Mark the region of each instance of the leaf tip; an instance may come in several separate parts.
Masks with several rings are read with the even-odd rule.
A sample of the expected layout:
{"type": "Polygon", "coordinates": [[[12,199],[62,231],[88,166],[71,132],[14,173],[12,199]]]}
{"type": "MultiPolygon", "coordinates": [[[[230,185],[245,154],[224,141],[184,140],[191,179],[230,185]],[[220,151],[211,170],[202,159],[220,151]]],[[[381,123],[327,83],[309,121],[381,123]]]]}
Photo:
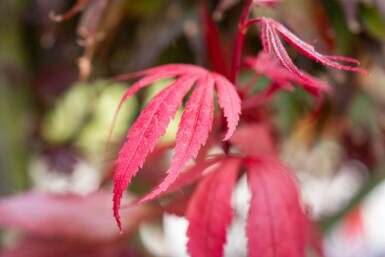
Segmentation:
{"type": "Polygon", "coordinates": [[[116,192],[115,190],[113,197],[113,214],[115,218],[118,228],[120,232],[121,234],[122,232],[122,226],[119,211],[121,202],[122,194],[121,192],[116,192]]]}

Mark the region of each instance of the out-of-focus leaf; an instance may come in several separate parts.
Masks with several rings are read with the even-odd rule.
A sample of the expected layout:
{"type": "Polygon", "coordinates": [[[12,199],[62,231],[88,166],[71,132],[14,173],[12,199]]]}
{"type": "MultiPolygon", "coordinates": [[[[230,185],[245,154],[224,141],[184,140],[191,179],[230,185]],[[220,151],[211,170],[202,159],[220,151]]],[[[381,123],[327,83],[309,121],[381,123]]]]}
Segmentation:
{"type": "Polygon", "coordinates": [[[271,155],[275,153],[275,146],[273,140],[271,128],[268,124],[249,123],[249,124],[239,127],[231,138],[230,141],[234,144],[239,147],[242,152],[247,155],[255,156],[264,155],[271,155]]]}
{"type": "Polygon", "coordinates": [[[26,59],[27,55],[24,48],[25,41],[23,37],[23,32],[21,14],[24,9],[28,4],[24,1],[20,1],[0,2],[0,195],[4,194],[25,188],[28,184],[26,163],[30,148],[28,144],[27,132],[29,134],[31,127],[31,121],[29,119],[33,107],[29,105],[30,94],[27,82],[33,69],[27,66],[26,59]]]}
{"type": "Polygon", "coordinates": [[[202,0],[200,7],[200,12],[202,23],[204,35],[204,40],[206,44],[206,51],[208,62],[212,70],[221,74],[226,77],[230,77],[230,73],[229,66],[230,68],[230,63],[224,54],[223,47],[223,40],[221,40],[219,32],[215,24],[212,19],[209,11],[206,5],[204,5],[202,0]]]}
{"type": "MultiPolygon", "coordinates": [[[[109,127],[112,121],[111,120],[116,109],[116,104],[120,99],[126,88],[123,84],[118,83],[112,84],[107,84],[101,81],[101,83],[94,85],[100,88],[100,93],[93,106],[91,117],[80,133],[76,143],[78,145],[88,153],[94,154],[100,158],[103,147],[107,140],[109,127]]],[[[138,105],[136,97],[134,97],[128,100],[127,105],[123,107],[126,111],[122,112],[117,119],[115,128],[111,137],[112,142],[117,142],[123,137],[129,125],[133,120],[137,113],[138,105]]]]}
{"type": "Polygon", "coordinates": [[[307,227],[299,198],[298,191],[289,171],[285,168],[276,160],[272,158],[268,159],[250,159],[245,160],[245,165],[247,169],[248,181],[252,193],[247,221],[248,253],[250,257],[301,257],[305,256],[305,250],[307,227]]]}
{"type": "Polygon", "coordinates": [[[376,125],[376,117],[374,108],[373,104],[368,97],[363,94],[364,93],[360,93],[355,95],[350,106],[348,116],[349,114],[350,121],[354,127],[363,127],[363,126],[369,129],[375,129],[376,125]],[[365,115],[362,114],[365,113],[365,115]]]}
{"type": "MultiPolygon", "coordinates": [[[[83,149],[90,154],[98,154],[100,155],[108,136],[108,129],[111,122],[111,118],[116,108],[116,104],[126,89],[123,84],[108,84],[104,82],[93,84],[76,84],[59,100],[51,113],[45,118],[42,129],[43,137],[53,143],[64,143],[73,140],[83,149]]],[[[120,115],[119,115],[113,137],[116,140],[121,137],[132,119],[136,115],[137,107],[137,102],[135,97],[128,101],[127,105],[123,107],[128,110],[120,115]]]]}
{"type": "Polygon", "coordinates": [[[340,53],[344,54],[348,54],[351,50],[352,42],[352,34],[349,29],[344,17],[344,14],[340,6],[336,0],[321,0],[322,3],[328,15],[328,18],[333,28],[334,35],[337,39],[337,43],[338,47],[340,53]]]}
{"type": "Polygon", "coordinates": [[[95,94],[87,84],[79,84],[74,86],[58,101],[54,110],[45,118],[42,129],[42,135],[51,142],[62,143],[72,139],[79,131],[89,117],[91,111],[95,100],[95,94]]]}
{"type": "MultiPolygon", "coordinates": [[[[70,195],[59,195],[40,193],[34,191],[1,199],[0,202],[0,226],[8,228],[15,228],[37,236],[49,238],[58,238],[72,240],[79,240],[79,242],[111,241],[120,237],[120,234],[114,223],[114,220],[111,215],[111,193],[102,191],[93,193],[86,196],[70,195]]],[[[124,219],[123,224],[124,232],[131,235],[137,228],[141,220],[148,217],[149,210],[143,206],[133,206],[120,211],[124,219]]],[[[133,201],[130,197],[126,200],[133,201]]]]}
{"type": "Polygon", "coordinates": [[[8,191],[13,191],[17,188],[19,190],[27,186],[26,163],[28,147],[26,147],[26,132],[28,128],[23,111],[22,107],[19,102],[15,99],[17,91],[13,92],[0,74],[0,195],[8,191]]]}
{"type": "Polygon", "coordinates": [[[141,257],[136,253],[131,255],[131,251],[127,248],[127,244],[126,240],[122,239],[110,242],[96,243],[78,243],[80,241],[72,240],[49,239],[45,238],[30,237],[8,249],[4,249],[0,250],[0,256],[3,257],[60,257],[112,257],[141,257]]]}
{"type": "Polygon", "coordinates": [[[344,13],[348,24],[351,31],[354,32],[360,31],[358,30],[361,29],[357,19],[358,7],[358,6],[361,1],[362,0],[338,0],[339,4],[341,5],[341,9],[342,9],[344,13]]]}
{"type": "Polygon", "coordinates": [[[203,178],[194,192],[189,202],[186,212],[186,217],[189,221],[187,233],[189,239],[187,247],[192,257],[206,256],[209,257],[219,257],[223,256],[224,246],[227,240],[227,229],[233,218],[233,212],[231,202],[232,193],[236,182],[240,164],[240,159],[233,159],[229,158],[222,163],[217,169],[203,178]]]}
{"type": "Polygon", "coordinates": [[[129,1],[129,3],[127,3],[127,10],[130,16],[133,17],[137,16],[138,17],[149,17],[157,15],[159,15],[160,10],[163,11],[167,2],[168,1],[162,2],[164,1],[143,0],[139,1],[129,1]]]}
{"type": "Polygon", "coordinates": [[[383,41],[385,41],[385,21],[380,15],[380,14],[377,9],[373,6],[365,4],[363,4],[360,9],[359,15],[361,20],[363,24],[364,29],[372,36],[377,39],[383,41]]]}

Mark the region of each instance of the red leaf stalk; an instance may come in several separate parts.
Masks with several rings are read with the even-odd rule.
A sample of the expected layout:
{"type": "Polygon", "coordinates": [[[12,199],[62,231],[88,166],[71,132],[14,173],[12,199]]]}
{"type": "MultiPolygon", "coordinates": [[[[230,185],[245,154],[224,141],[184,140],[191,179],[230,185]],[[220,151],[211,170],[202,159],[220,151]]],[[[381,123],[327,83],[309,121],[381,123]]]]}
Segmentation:
{"type": "Polygon", "coordinates": [[[247,30],[247,20],[252,4],[252,0],[246,0],[244,5],[242,11],[238,26],[238,32],[235,45],[230,74],[230,82],[232,82],[235,86],[236,84],[238,72],[240,68],[241,62],[241,57],[243,45],[245,37],[247,30]]]}

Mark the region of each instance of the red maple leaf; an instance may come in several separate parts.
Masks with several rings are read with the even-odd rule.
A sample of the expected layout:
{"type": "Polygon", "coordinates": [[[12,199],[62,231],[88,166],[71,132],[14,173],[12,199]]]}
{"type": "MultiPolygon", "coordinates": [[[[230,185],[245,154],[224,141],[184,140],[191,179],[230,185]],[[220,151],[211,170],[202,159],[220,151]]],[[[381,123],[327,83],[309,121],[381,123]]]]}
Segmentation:
{"type": "Polygon", "coordinates": [[[259,155],[254,157],[231,157],[219,158],[197,165],[183,173],[174,181],[173,189],[181,188],[191,183],[200,176],[201,180],[190,198],[185,211],[185,215],[189,222],[187,234],[188,238],[187,248],[192,257],[204,256],[209,257],[216,257],[223,256],[223,250],[227,240],[227,230],[233,219],[234,211],[231,202],[232,194],[238,178],[242,172],[241,165],[245,166],[249,187],[251,191],[251,198],[246,227],[246,231],[248,239],[248,257],[303,257],[305,253],[305,246],[317,247],[317,252],[323,252],[320,247],[318,251],[318,239],[313,238],[314,232],[308,233],[311,224],[303,211],[295,182],[290,171],[271,155],[259,155]],[[208,167],[214,164],[218,164],[211,171],[207,171],[208,167]]]}
{"type": "Polygon", "coordinates": [[[292,61],[281,41],[279,35],[282,37],[291,45],[302,54],[311,59],[324,65],[343,70],[358,72],[365,74],[367,74],[366,70],[362,68],[343,64],[336,61],[343,61],[352,64],[359,65],[359,61],[352,58],[340,56],[331,56],[323,55],[316,51],[313,46],[301,40],[284,26],[278,22],[270,18],[263,17],[261,18],[252,19],[247,22],[246,27],[254,23],[259,23],[261,27],[261,40],[264,51],[268,54],[274,54],[282,65],[286,69],[293,74],[310,83],[311,83],[309,76],[298,69],[296,65],[292,61]]]}
{"type": "Polygon", "coordinates": [[[305,250],[307,227],[305,216],[302,211],[296,186],[293,179],[287,169],[282,166],[279,161],[273,158],[246,158],[244,161],[246,167],[249,185],[252,194],[248,216],[246,232],[248,237],[248,256],[253,257],[301,257],[305,255],[304,250],[305,250]]]}
{"type": "Polygon", "coordinates": [[[169,123],[182,103],[184,97],[196,82],[196,85],[185,107],[176,137],[175,153],[166,178],[152,191],[142,198],[141,202],[153,199],[166,190],[178,176],[180,171],[184,168],[188,160],[196,157],[200,148],[206,141],[212,127],[214,107],[213,92],[216,86],[219,104],[222,109],[227,120],[228,130],[224,140],[229,139],[233,133],[239,120],[240,110],[240,100],[233,84],[221,75],[193,65],[181,64],[170,64],[119,77],[123,79],[142,76],[143,77],[130,87],[123,97],[117,111],[126,100],[140,89],[162,78],[176,77],[175,81],[158,93],[146,107],[128,132],[127,139],[121,150],[117,161],[114,178],[114,215],[120,228],[119,209],[123,191],[126,189],[132,178],[142,166],[149,152],[152,151],[160,137],[164,134],[169,123]]]}
{"type": "Polygon", "coordinates": [[[303,87],[307,91],[315,96],[319,96],[321,92],[330,92],[330,88],[325,82],[321,81],[302,71],[298,71],[301,73],[301,76],[297,76],[297,75],[289,71],[280,65],[275,58],[272,58],[272,56],[265,53],[266,52],[261,52],[255,57],[247,57],[244,62],[246,66],[250,68],[255,70],[258,74],[267,76],[272,82],[271,87],[265,92],[270,94],[274,92],[278,89],[287,89],[291,91],[292,87],[290,83],[295,83],[303,87]]]}
{"type": "Polygon", "coordinates": [[[260,75],[268,77],[271,81],[270,85],[264,90],[258,94],[254,95],[247,99],[245,99],[242,106],[244,110],[254,107],[273,96],[277,92],[282,89],[289,90],[293,90],[291,83],[297,84],[318,99],[321,100],[322,92],[330,92],[331,88],[324,82],[313,77],[305,72],[301,71],[300,70],[301,76],[294,74],[282,66],[276,59],[262,51],[255,57],[247,57],[244,62],[245,66],[254,70],[255,70],[256,74],[244,91],[247,92],[249,88],[253,85],[260,75]]]}
{"type": "Polygon", "coordinates": [[[216,169],[203,178],[194,192],[188,204],[186,212],[186,217],[189,221],[187,233],[189,239],[187,245],[188,250],[192,256],[219,257],[223,256],[224,248],[227,236],[227,228],[233,218],[233,212],[231,202],[232,194],[237,178],[241,162],[241,159],[232,158],[228,158],[221,163],[216,169]]]}

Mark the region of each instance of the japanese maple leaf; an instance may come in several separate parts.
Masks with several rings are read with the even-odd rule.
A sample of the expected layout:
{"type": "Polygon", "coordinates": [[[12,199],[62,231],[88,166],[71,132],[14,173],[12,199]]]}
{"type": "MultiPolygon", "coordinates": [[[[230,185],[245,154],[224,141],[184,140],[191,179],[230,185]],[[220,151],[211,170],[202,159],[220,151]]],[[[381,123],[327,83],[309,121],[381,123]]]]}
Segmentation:
{"type": "MultiPolygon", "coordinates": [[[[109,242],[114,241],[122,236],[114,227],[114,223],[110,218],[110,193],[106,191],[99,191],[83,196],[71,194],[51,194],[35,191],[30,191],[24,193],[4,198],[0,198],[0,227],[9,228],[16,228],[36,237],[40,238],[59,239],[66,241],[74,241],[80,244],[79,241],[92,242],[109,242]]],[[[122,216],[130,220],[124,224],[125,235],[132,234],[136,231],[141,221],[151,216],[152,209],[142,206],[131,206],[122,211],[122,216]]],[[[126,196],[127,201],[134,202],[135,199],[131,196],[126,196]]]]}
{"type": "MultiPolygon", "coordinates": [[[[251,191],[251,198],[246,227],[246,232],[248,239],[248,257],[303,257],[305,253],[305,246],[310,243],[309,222],[302,210],[298,193],[294,180],[288,170],[281,165],[279,161],[270,155],[259,156],[242,158],[230,157],[223,158],[214,169],[203,174],[207,164],[197,169],[193,168],[187,171],[186,177],[202,174],[202,177],[188,203],[185,215],[189,222],[187,233],[188,237],[187,247],[192,257],[218,257],[223,256],[223,248],[227,240],[227,229],[233,220],[234,212],[231,202],[232,195],[238,177],[241,172],[241,165],[245,166],[249,187],[251,191]]],[[[182,183],[179,176],[177,186],[182,186],[187,183],[182,183]]]]}
{"type": "Polygon", "coordinates": [[[222,257],[227,236],[227,228],[230,224],[233,218],[233,209],[231,204],[232,194],[238,176],[241,160],[234,158],[229,158],[224,161],[213,171],[204,177],[193,194],[188,204],[186,212],[186,217],[189,221],[187,233],[189,239],[187,245],[188,250],[192,257],[204,256],[207,257],[222,257]]]}
{"type": "Polygon", "coordinates": [[[230,140],[230,142],[239,148],[243,154],[248,155],[254,156],[269,155],[274,155],[276,151],[271,126],[268,122],[264,122],[256,123],[250,122],[242,126],[238,127],[236,131],[230,140]]]}
{"type": "Polygon", "coordinates": [[[214,107],[213,92],[215,87],[217,92],[219,105],[222,109],[227,120],[228,130],[224,140],[229,139],[233,133],[239,120],[240,110],[240,100],[234,85],[221,75],[197,66],[184,64],[170,64],[119,77],[123,79],[142,76],[143,77],[130,87],[123,97],[117,111],[118,112],[123,102],[142,88],[162,78],[176,77],[175,81],[158,93],[146,107],[128,132],[127,139],[121,150],[117,160],[114,178],[114,215],[120,228],[119,209],[123,191],[126,189],[132,178],[142,166],[148,153],[152,151],[160,137],[164,134],[169,123],[182,103],[184,97],[196,82],[196,85],[185,107],[176,137],[175,153],[165,179],[151,192],[142,198],[141,202],[151,200],[167,189],[177,177],[179,173],[184,167],[188,160],[196,157],[200,148],[206,141],[212,127],[214,107]]]}
{"type": "Polygon", "coordinates": [[[275,158],[245,158],[244,162],[247,172],[249,186],[251,190],[251,195],[250,207],[248,215],[246,232],[248,239],[248,256],[253,257],[303,257],[306,243],[307,226],[305,216],[302,211],[296,186],[289,172],[275,158]]]}
{"type": "Polygon", "coordinates": [[[292,61],[281,41],[279,35],[297,50],[304,55],[309,58],[324,65],[343,70],[359,72],[367,75],[367,71],[359,67],[345,65],[336,61],[341,61],[357,65],[359,65],[359,61],[355,59],[341,56],[327,56],[319,53],[310,45],[301,40],[284,26],[278,22],[270,18],[263,17],[250,20],[247,24],[260,23],[261,29],[261,40],[263,48],[266,53],[271,55],[274,54],[282,65],[285,68],[289,71],[302,79],[311,83],[309,76],[300,71],[292,61]]]}
{"type": "MultiPolygon", "coordinates": [[[[256,155],[242,158],[225,156],[213,159],[194,166],[181,173],[165,193],[170,193],[200,179],[185,208],[185,216],[189,222],[187,233],[188,239],[187,248],[192,257],[216,257],[223,256],[223,250],[227,240],[227,230],[234,218],[234,209],[231,203],[232,195],[238,178],[242,171],[241,167],[245,166],[249,187],[251,191],[251,199],[246,228],[248,239],[248,257],[303,257],[306,244],[313,248],[318,252],[322,253],[319,238],[316,238],[316,231],[302,210],[297,188],[290,172],[273,157],[274,151],[265,152],[250,152],[256,155]]],[[[236,141],[249,140],[246,136],[239,136],[236,141]]],[[[244,141],[242,145],[248,144],[244,141]]]]}
{"type": "Polygon", "coordinates": [[[307,91],[315,96],[319,96],[320,92],[330,92],[330,88],[325,82],[321,81],[302,71],[298,70],[301,74],[301,76],[297,76],[280,65],[277,60],[270,55],[266,54],[265,52],[261,52],[255,57],[247,57],[244,62],[246,66],[255,70],[259,74],[267,76],[272,82],[272,86],[268,89],[266,93],[270,92],[272,93],[278,89],[282,89],[280,88],[291,90],[292,88],[291,83],[295,83],[303,87],[307,91]],[[274,88],[275,85],[278,88],[274,88]]]}

